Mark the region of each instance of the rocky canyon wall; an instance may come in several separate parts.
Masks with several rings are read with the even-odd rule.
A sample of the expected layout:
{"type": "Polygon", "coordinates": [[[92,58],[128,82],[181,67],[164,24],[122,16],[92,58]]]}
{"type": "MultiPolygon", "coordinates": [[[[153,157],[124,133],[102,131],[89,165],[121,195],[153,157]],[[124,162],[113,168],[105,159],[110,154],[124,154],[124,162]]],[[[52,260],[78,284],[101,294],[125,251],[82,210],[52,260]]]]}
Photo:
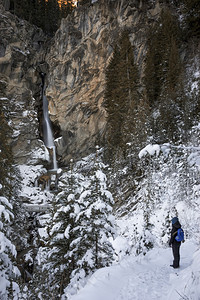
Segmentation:
{"type": "Polygon", "coordinates": [[[46,38],[42,31],[36,27],[23,20],[18,19],[17,17],[5,10],[4,6],[0,4],[0,96],[0,100],[10,113],[10,124],[13,130],[13,135],[11,139],[11,143],[16,163],[22,164],[31,162],[36,164],[40,161],[39,157],[34,156],[34,151],[42,149],[44,150],[43,143],[40,139],[38,116],[38,108],[41,95],[41,78],[39,72],[41,71],[45,56],[45,48],[46,38]]]}
{"type": "Polygon", "coordinates": [[[12,141],[11,141],[14,154],[17,163],[39,163],[43,159],[44,147],[42,140],[41,119],[41,81],[40,72],[46,73],[46,93],[49,103],[50,117],[57,132],[54,136],[59,137],[57,144],[57,151],[61,164],[67,164],[70,158],[78,159],[94,151],[96,144],[103,145],[106,131],[106,114],[103,104],[105,81],[105,71],[117,40],[125,27],[129,29],[131,42],[135,48],[135,57],[142,75],[144,57],[146,46],[146,32],[149,26],[155,21],[161,10],[159,3],[155,4],[147,4],[146,1],[130,0],[122,1],[100,0],[89,6],[81,6],[75,9],[72,14],[62,21],[59,29],[51,40],[46,37],[41,30],[25,21],[19,19],[10,13],[0,4],[0,97],[11,113],[11,125],[14,131],[12,141]]]}
{"type": "Polygon", "coordinates": [[[130,35],[130,39],[135,48],[135,57],[136,61],[140,66],[140,71],[142,72],[144,57],[146,46],[146,33],[147,29],[160,13],[160,7],[159,3],[153,5],[148,4],[144,1],[130,0],[122,1],[100,0],[89,6],[83,7],[79,7],[67,18],[62,20],[61,26],[56,33],[51,46],[46,57],[46,61],[49,67],[47,91],[51,120],[59,125],[62,137],[57,145],[59,154],[66,163],[71,158],[77,158],[88,154],[95,149],[95,143],[103,146],[106,128],[106,113],[102,105],[104,96],[105,78],[105,71],[113,51],[115,45],[123,29],[128,28],[130,35]]]}

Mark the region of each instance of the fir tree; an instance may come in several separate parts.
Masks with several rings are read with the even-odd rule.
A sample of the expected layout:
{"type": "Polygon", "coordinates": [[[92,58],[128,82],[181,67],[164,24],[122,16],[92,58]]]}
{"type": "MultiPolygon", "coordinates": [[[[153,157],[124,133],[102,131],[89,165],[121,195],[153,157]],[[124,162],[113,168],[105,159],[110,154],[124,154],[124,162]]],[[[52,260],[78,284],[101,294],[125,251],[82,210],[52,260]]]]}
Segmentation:
{"type": "MultiPolygon", "coordinates": [[[[51,246],[51,250],[49,254],[49,258],[51,261],[51,266],[53,267],[55,280],[54,280],[59,288],[61,295],[64,289],[70,282],[71,275],[76,265],[75,262],[75,253],[77,249],[73,249],[74,241],[78,236],[78,232],[75,232],[74,229],[76,222],[76,207],[74,194],[69,194],[65,199],[65,204],[60,207],[54,215],[53,222],[54,224],[50,232],[51,236],[51,240],[50,244],[51,246]]],[[[61,194],[57,198],[58,202],[60,200],[61,194]]]]}
{"type": "MultiPolygon", "coordinates": [[[[11,229],[9,224],[11,220],[14,216],[12,212],[12,206],[6,197],[0,196],[0,274],[1,282],[0,299],[14,299],[14,295],[16,298],[19,291],[19,287],[16,281],[16,276],[19,275],[19,271],[15,265],[15,258],[17,253],[14,245],[11,241],[10,236],[11,229]]],[[[0,191],[2,190],[2,186],[0,183],[0,191]]]]}
{"type": "Polygon", "coordinates": [[[120,87],[118,73],[118,66],[120,59],[120,52],[118,46],[116,46],[108,67],[106,71],[106,82],[105,99],[104,103],[107,113],[108,138],[107,136],[108,147],[113,148],[119,143],[121,144],[121,136],[122,138],[121,125],[123,120],[123,116],[121,111],[122,107],[122,103],[120,95],[120,87]]]}
{"type": "Polygon", "coordinates": [[[134,61],[134,50],[130,42],[128,31],[124,30],[114,50],[113,55],[106,70],[106,83],[104,104],[107,112],[107,140],[108,148],[111,153],[123,152],[126,151],[126,144],[130,139],[132,130],[135,126],[136,113],[139,103],[139,77],[137,67],[134,61]]]}
{"type": "Polygon", "coordinates": [[[33,22],[36,25],[41,28],[46,32],[46,23],[48,23],[47,16],[47,1],[45,0],[39,0],[41,1],[37,1],[36,9],[35,14],[36,12],[35,18],[33,22]]]}
{"type": "Polygon", "coordinates": [[[71,1],[66,1],[68,2],[62,1],[61,4],[61,8],[60,6],[61,12],[61,18],[66,18],[68,14],[70,14],[72,12],[73,8],[73,2],[71,1]]]}
{"type": "Polygon", "coordinates": [[[183,5],[183,9],[185,28],[185,33],[187,38],[189,38],[194,37],[199,38],[200,34],[200,4],[199,0],[182,0],[184,7],[183,5]]]}
{"type": "MultiPolygon", "coordinates": [[[[6,108],[7,105],[6,98],[2,98],[0,105],[0,116],[1,114],[0,123],[0,165],[1,169],[0,182],[0,191],[1,205],[2,209],[0,218],[2,218],[0,223],[1,235],[2,239],[0,239],[3,245],[4,241],[6,246],[6,250],[2,252],[2,257],[6,258],[8,254],[9,258],[8,265],[8,270],[5,274],[5,276],[11,276],[13,281],[14,279],[11,268],[12,264],[16,263],[16,252],[14,244],[22,248],[27,246],[27,235],[24,224],[26,224],[27,218],[26,220],[27,215],[22,206],[18,196],[20,187],[20,176],[18,171],[15,165],[11,146],[10,141],[12,137],[12,131],[9,125],[9,114],[6,108]],[[9,241],[12,240],[12,243],[9,241]]],[[[6,263],[2,261],[2,268],[5,267],[6,263]]],[[[9,290],[12,290],[11,285],[9,290]]],[[[18,273],[19,276],[19,270],[18,273]]]]}
{"type": "Polygon", "coordinates": [[[97,160],[95,166],[95,172],[91,179],[90,187],[82,193],[80,197],[80,201],[84,206],[83,210],[80,213],[80,218],[82,226],[82,237],[85,250],[86,251],[82,260],[83,266],[87,274],[89,271],[93,271],[101,267],[108,265],[112,262],[113,251],[111,243],[109,242],[109,238],[112,238],[115,232],[114,225],[114,218],[112,214],[113,199],[111,193],[107,190],[106,181],[107,181],[106,176],[103,172],[104,164],[97,160]]]}
{"type": "Polygon", "coordinates": [[[44,31],[49,33],[51,34],[55,32],[58,28],[60,24],[60,10],[59,5],[57,1],[58,0],[48,0],[46,4],[46,10],[44,27],[44,31]]]}
{"type": "Polygon", "coordinates": [[[122,129],[123,139],[123,143],[130,142],[130,132],[133,132],[136,125],[136,114],[139,104],[139,76],[137,67],[134,61],[134,50],[130,42],[129,38],[128,31],[123,31],[119,44],[121,51],[120,61],[119,68],[119,77],[121,78],[120,83],[121,90],[123,97],[125,100],[123,108],[123,118],[124,116],[122,129]]]}
{"type": "Polygon", "coordinates": [[[152,106],[158,102],[161,91],[163,86],[167,85],[167,83],[171,82],[170,88],[174,88],[176,84],[177,76],[179,75],[180,67],[180,56],[178,52],[178,48],[180,37],[180,31],[179,26],[175,18],[168,9],[162,10],[161,16],[157,24],[155,24],[153,28],[150,29],[148,41],[148,50],[146,56],[146,61],[145,76],[144,80],[146,88],[149,101],[152,106]],[[174,74],[172,68],[176,68],[175,72],[174,74]],[[174,59],[175,64],[172,64],[172,59],[174,59]],[[168,62],[171,58],[171,64],[168,62]],[[172,86],[172,80],[173,82],[173,87],[172,86]]]}
{"type": "Polygon", "coordinates": [[[43,0],[15,0],[12,2],[11,0],[10,10],[20,18],[24,19],[33,24],[43,29],[44,32],[49,35],[52,36],[59,27],[61,18],[66,17],[73,10],[74,6],[72,0],[66,1],[62,1],[60,7],[57,0],[47,0],[49,1],[43,0]]]}
{"type": "Polygon", "coordinates": [[[91,0],[79,0],[78,3],[78,4],[82,5],[86,5],[91,4],[91,0]]]}
{"type": "Polygon", "coordinates": [[[58,194],[55,199],[56,203],[55,212],[53,213],[53,217],[49,232],[50,234],[50,241],[49,245],[50,249],[48,256],[49,257],[47,267],[54,270],[54,274],[51,279],[52,285],[51,289],[57,290],[57,295],[59,292],[60,296],[71,281],[73,271],[77,268],[77,262],[80,250],[79,249],[80,232],[79,227],[79,218],[76,217],[81,208],[78,202],[79,196],[79,182],[80,178],[71,170],[70,174],[69,174],[65,183],[66,189],[58,194]]]}
{"type": "Polygon", "coordinates": [[[76,247],[76,251],[74,251],[75,257],[75,263],[69,286],[65,290],[67,296],[76,286],[76,290],[84,283],[84,279],[86,275],[90,274],[99,268],[110,265],[113,259],[113,249],[110,240],[115,235],[114,218],[112,215],[113,198],[110,192],[106,188],[106,177],[102,170],[104,165],[99,161],[97,161],[95,167],[95,172],[91,179],[88,187],[84,189],[79,198],[79,203],[80,211],[77,215],[76,220],[76,226],[74,227],[74,231],[80,238],[75,239],[73,243],[76,247]]]}
{"type": "Polygon", "coordinates": [[[152,121],[151,125],[155,143],[156,142],[164,142],[169,141],[174,142],[179,140],[181,136],[181,128],[183,124],[183,119],[186,100],[184,96],[183,73],[183,69],[179,51],[180,36],[180,32],[178,24],[175,18],[168,9],[162,10],[162,13],[159,22],[154,26],[154,31],[150,31],[148,49],[146,59],[145,78],[144,80],[147,93],[147,97],[152,109],[152,121]]]}
{"type": "Polygon", "coordinates": [[[0,195],[10,197],[12,193],[12,185],[14,172],[13,161],[13,156],[11,146],[9,142],[11,138],[12,132],[11,128],[8,124],[9,120],[9,115],[7,110],[6,112],[6,105],[1,102],[3,101],[0,101],[0,167],[1,171],[0,178],[0,182],[2,186],[0,193],[0,195]]]}

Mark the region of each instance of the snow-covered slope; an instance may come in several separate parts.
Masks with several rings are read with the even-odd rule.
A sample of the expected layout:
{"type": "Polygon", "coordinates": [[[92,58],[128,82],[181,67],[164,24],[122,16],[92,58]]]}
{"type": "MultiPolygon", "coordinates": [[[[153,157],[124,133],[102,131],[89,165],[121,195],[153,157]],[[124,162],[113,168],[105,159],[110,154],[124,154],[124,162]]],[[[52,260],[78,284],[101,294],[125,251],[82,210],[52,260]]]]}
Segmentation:
{"type": "MultiPolygon", "coordinates": [[[[152,300],[156,299],[167,300],[180,300],[178,299],[200,300],[200,272],[199,268],[200,262],[199,229],[199,197],[196,191],[190,193],[190,198],[187,197],[180,193],[179,179],[178,175],[180,171],[176,163],[176,170],[168,165],[157,171],[153,171],[151,179],[151,187],[160,186],[158,195],[154,189],[153,203],[145,206],[146,185],[139,192],[142,196],[138,198],[137,209],[130,212],[122,217],[116,216],[118,235],[113,242],[115,253],[115,261],[112,266],[100,269],[87,278],[85,286],[79,290],[77,294],[72,295],[79,288],[75,286],[71,294],[65,295],[72,300],[152,300]],[[180,221],[185,232],[186,242],[181,245],[181,267],[176,271],[170,267],[173,258],[171,249],[168,245],[169,236],[171,227],[170,217],[176,212],[179,217],[180,221]],[[149,228],[145,223],[144,212],[148,213],[148,221],[151,225],[149,228]],[[144,245],[151,241],[153,249],[148,252],[149,248],[144,245]],[[159,192],[163,190],[163,194],[159,192]]],[[[37,177],[42,174],[44,170],[39,166],[29,168],[23,164],[20,168],[23,179],[23,188],[20,195],[24,199],[29,198],[29,203],[40,206],[52,201],[53,195],[50,191],[42,191],[33,184],[37,177]]],[[[80,171],[78,171],[89,163],[87,159],[76,164],[74,171],[77,177],[80,171]]],[[[59,186],[64,188],[63,184],[68,173],[63,170],[62,176],[60,177],[59,186]]],[[[193,176],[195,179],[199,172],[196,163],[198,155],[196,155],[195,160],[196,170],[193,176]]],[[[40,237],[43,238],[41,234],[43,229],[40,228],[40,237]]],[[[193,188],[198,186],[195,181],[193,188]]],[[[184,193],[188,190],[184,186],[184,193]]],[[[198,149],[194,149],[197,154],[198,149]]],[[[63,300],[67,298],[63,295],[63,300]]]]}
{"type": "Polygon", "coordinates": [[[94,273],[88,281],[86,286],[76,295],[71,297],[71,300],[154,300],[160,299],[165,300],[176,300],[181,299],[200,300],[200,279],[199,281],[200,272],[199,268],[200,262],[200,250],[194,242],[190,241],[186,241],[181,247],[181,268],[175,271],[170,265],[172,258],[171,248],[155,248],[147,253],[147,255],[132,256],[127,256],[118,263],[110,267],[101,269],[94,273]]]}

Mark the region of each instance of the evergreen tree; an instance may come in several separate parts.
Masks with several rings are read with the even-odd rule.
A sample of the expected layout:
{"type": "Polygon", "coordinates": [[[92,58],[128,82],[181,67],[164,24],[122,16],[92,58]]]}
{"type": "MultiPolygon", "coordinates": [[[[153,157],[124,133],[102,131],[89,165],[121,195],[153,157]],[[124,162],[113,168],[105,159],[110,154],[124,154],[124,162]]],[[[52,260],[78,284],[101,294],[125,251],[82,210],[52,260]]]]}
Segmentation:
{"type": "Polygon", "coordinates": [[[111,193],[107,190],[106,181],[107,181],[106,176],[103,172],[104,165],[97,159],[95,166],[95,172],[91,179],[90,187],[84,191],[80,197],[80,202],[84,207],[80,214],[80,218],[82,226],[81,230],[82,232],[81,237],[82,249],[86,249],[84,255],[81,261],[82,266],[87,274],[92,271],[110,264],[113,258],[113,250],[109,238],[112,238],[115,233],[114,222],[114,218],[112,214],[113,199],[111,193]]]}
{"type": "MultiPolygon", "coordinates": [[[[60,294],[62,294],[65,287],[70,283],[71,275],[76,265],[74,256],[76,256],[75,252],[77,251],[76,246],[74,249],[74,240],[79,238],[78,232],[74,230],[76,222],[76,207],[74,194],[69,194],[65,199],[65,204],[60,207],[54,215],[53,220],[54,224],[50,232],[51,236],[51,240],[50,244],[51,246],[51,250],[49,254],[50,263],[54,271],[54,282],[56,282],[60,294]]],[[[57,198],[58,202],[64,195],[60,195],[57,198]]]]}
{"type": "Polygon", "coordinates": [[[157,103],[163,86],[167,85],[167,79],[170,80],[170,88],[174,88],[176,84],[177,76],[179,75],[180,67],[180,56],[178,52],[178,48],[180,37],[180,31],[179,26],[175,18],[168,9],[164,9],[161,14],[161,16],[157,24],[155,24],[153,28],[151,28],[148,34],[149,35],[148,42],[148,50],[146,56],[146,61],[145,76],[144,80],[146,88],[149,101],[152,106],[157,103]],[[174,75],[171,67],[176,69],[174,75]],[[175,64],[172,64],[172,59],[174,59],[175,64]],[[171,64],[168,62],[171,58],[171,64]],[[173,80],[173,86],[171,85],[173,80]]]}
{"type": "Polygon", "coordinates": [[[182,0],[184,6],[183,9],[184,18],[185,28],[185,34],[187,38],[189,38],[194,37],[199,38],[200,34],[200,1],[198,0],[182,0]]]}
{"type": "MultiPolygon", "coordinates": [[[[22,248],[27,245],[27,235],[24,224],[26,224],[26,217],[27,215],[22,206],[18,196],[19,191],[20,187],[20,177],[16,167],[14,164],[14,160],[10,143],[12,136],[12,131],[9,125],[9,114],[6,108],[6,98],[2,98],[0,102],[0,167],[1,171],[0,180],[0,204],[1,208],[0,225],[1,234],[0,243],[3,249],[4,249],[5,245],[5,251],[3,250],[2,255],[1,261],[2,269],[7,267],[9,269],[2,276],[8,279],[11,275],[10,281],[14,281],[14,274],[12,273],[15,267],[13,265],[15,261],[16,257],[16,252],[14,244],[19,246],[22,248]],[[3,261],[5,258],[6,262],[3,261]],[[6,244],[3,246],[4,242],[6,244]],[[7,255],[9,258],[8,260],[7,255]]],[[[6,282],[9,284],[5,286],[6,290],[10,285],[9,291],[13,290],[9,282],[6,282]]],[[[12,283],[17,287],[16,283],[12,283]]]]}
{"type": "Polygon", "coordinates": [[[10,126],[8,124],[9,121],[8,116],[9,118],[8,113],[6,110],[6,106],[0,101],[0,167],[1,171],[0,178],[0,183],[2,186],[0,193],[0,195],[11,197],[12,191],[13,176],[14,176],[13,158],[11,146],[9,142],[11,138],[12,131],[10,126]]]}
{"type": "Polygon", "coordinates": [[[61,5],[59,7],[59,2],[56,0],[14,0],[14,2],[11,1],[10,10],[20,18],[24,19],[33,24],[43,29],[43,31],[49,35],[53,35],[58,28],[59,27],[61,18],[66,17],[73,10],[74,6],[72,0],[65,1],[61,1],[61,5]]]}
{"type": "Polygon", "coordinates": [[[73,1],[62,1],[61,4],[61,8],[60,6],[61,12],[61,18],[66,18],[68,14],[72,12],[74,6],[73,5],[73,1]]]}
{"type": "Polygon", "coordinates": [[[153,29],[149,31],[148,36],[148,48],[146,56],[146,60],[145,73],[144,81],[147,93],[147,96],[151,107],[155,104],[160,93],[160,78],[158,72],[159,67],[160,63],[160,58],[158,46],[158,38],[157,40],[158,32],[158,28],[156,25],[153,29]]]}
{"type": "Polygon", "coordinates": [[[118,72],[118,66],[120,59],[120,51],[117,45],[114,50],[113,55],[109,63],[109,65],[106,71],[106,81],[105,98],[104,105],[106,109],[107,113],[107,122],[108,130],[107,137],[108,147],[112,149],[113,148],[119,143],[120,145],[122,141],[121,137],[122,139],[121,125],[123,121],[123,116],[122,112],[123,108],[120,92],[120,88],[118,72]]]}
{"type": "Polygon", "coordinates": [[[50,282],[50,288],[52,292],[58,294],[62,295],[63,291],[68,285],[73,277],[72,275],[74,271],[77,267],[77,262],[81,249],[79,245],[80,236],[79,223],[79,219],[77,216],[81,209],[81,207],[78,201],[79,197],[79,180],[81,180],[78,174],[73,173],[72,169],[70,174],[69,174],[65,183],[66,189],[58,194],[55,199],[56,203],[55,211],[53,214],[52,223],[49,230],[50,236],[50,241],[48,247],[49,249],[47,269],[53,269],[54,271],[52,277],[48,279],[50,282]]]}
{"type": "MultiPolygon", "coordinates": [[[[16,250],[14,245],[11,241],[10,236],[11,229],[9,224],[11,220],[14,216],[12,212],[12,206],[6,197],[0,196],[0,278],[1,283],[0,298],[3,299],[14,299],[14,295],[16,298],[19,291],[19,287],[16,281],[16,276],[19,275],[19,271],[16,267],[14,263],[16,255],[16,250]]],[[[0,183],[0,192],[2,192],[2,186],[0,183]]]]}
{"type": "Polygon", "coordinates": [[[114,218],[112,215],[112,209],[113,201],[111,193],[106,188],[106,177],[102,170],[103,164],[97,161],[95,168],[95,175],[90,179],[86,179],[87,185],[84,183],[84,189],[81,193],[78,202],[75,206],[76,208],[75,221],[71,227],[72,238],[69,251],[66,255],[68,261],[73,258],[73,272],[71,272],[69,285],[65,288],[65,295],[67,296],[74,292],[74,290],[78,290],[80,286],[84,284],[86,275],[90,274],[99,268],[109,265],[113,259],[113,249],[109,239],[112,238],[115,233],[114,222],[114,218]]]}
{"type": "Polygon", "coordinates": [[[46,4],[46,10],[44,27],[44,31],[49,33],[51,34],[55,32],[58,28],[60,24],[60,10],[59,5],[57,1],[58,0],[48,0],[46,4]]]}
{"type": "Polygon", "coordinates": [[[91,0],[79,0],[78,3],[78,4],[82,5],[86,5],[91,4],[91,0]]]}
{"type": "Polygon", "coordinates": [[[115,234],[114,221],[112,214],[113,199],[111,194],[106,188],[106,177],[102,170],[103,164],[98,160],[95,165],[95,174],[90,178],[85,178],[79,174],[72,171],[67,177],[66,186],[66,190],[58,194],[55,199],[56,203],[55,209],[49,231],[50,236],[50,240],[47,245],[48,261],[45,265],[46,270],[53,270],[53,275],[49,275],[45,286],[49,285],[50,294],[63,295],[61,294],[69,295],[74,292],[74,289],[78,289],[85,281],[85,276],[99,268],[109,265],[113,259],[113,249],[109,240],[115,234]]]}
{"type": "Polygon", "coordinates": [[[128,32],[124,31],[122,34],[119,44],[120,48],[120,52],[119,73],[119,77],[121,78],[120,83],[121,92],[125,100],[123,110],[123,117],[124,117],[122,129],[123,139],[124,143],[130,142],[130,132],[133,132],[136,126],[136,114],[139,104],[139,76],[137,67],[134,61],[134,50],[130,42],[128,32]]]}
{"type": "Polygon", "coordinates": [[[184,133],[183,126],[183,119],[186,99],[184,95],[184,84],[183,69],[179,51],[180,36],[180,32],[178,24],[175,18],[168,9],[163,10],[159,21],[149,35],[148,49],[146,59],[145,78],[144,80],[147,93],[147,97],[152,109],[152,125],[151,125],[155,142],[178,141],[184,133]]]}
{"type": "Polygon", "coordinates": [[[33,23],[44,30],[46,33],[46,22],[48,22],[46,15],[47,17],[47,1],[45,0],[39,0],[41,1],[37,1],[36,8],[35,14],[36,12],[35,18],[33,23]]]}
{"type": "Polygon", "coordinates": [[[107,141],[109,152],[114,153],[126,151],[126,144],[130,139],[132,130],[135,128],[136,117],[136,113],[139,103],[139,79],[137,67],[134,61],[134,50],[130,42],[128,31],[124,30],[121,35],[119,40],[114,50],[113,55],[106,70],[106,84],[104,100],[104,105],[107,112],[107,141]]]}

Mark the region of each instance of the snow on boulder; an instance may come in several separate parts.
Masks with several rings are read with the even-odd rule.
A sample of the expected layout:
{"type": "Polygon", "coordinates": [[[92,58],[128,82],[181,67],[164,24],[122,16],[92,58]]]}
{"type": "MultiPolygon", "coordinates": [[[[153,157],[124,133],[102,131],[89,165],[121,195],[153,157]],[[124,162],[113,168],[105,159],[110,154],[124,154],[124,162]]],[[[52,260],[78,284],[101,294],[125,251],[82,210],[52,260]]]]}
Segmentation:
{"type": "Polygon", "coordinates": [[[158,156],[160,152],[160,150],[161,150],[159,145],[157,144],[151,145],[153,144],[150,144],[148,145],[139,152],[139,157],[140,159],[148,154],[151,156],[155,155],[158,156]]]}

